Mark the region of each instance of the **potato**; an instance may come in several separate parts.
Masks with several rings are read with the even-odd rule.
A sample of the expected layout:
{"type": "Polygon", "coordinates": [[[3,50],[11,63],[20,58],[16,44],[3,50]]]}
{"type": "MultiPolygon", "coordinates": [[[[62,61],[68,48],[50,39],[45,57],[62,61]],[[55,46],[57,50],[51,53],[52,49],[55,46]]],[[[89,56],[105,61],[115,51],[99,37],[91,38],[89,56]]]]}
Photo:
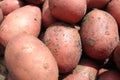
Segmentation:
{"type": "Polygon", "coordinates": [[[99,76],[97,80],[120,80],[120,73],[119,72],[110,70],[111,71],[107,71],[103,73],[99,76]]]}
{"type": "Polygon", "coordinates": [[[38,5],[42,4],[45,0],[23,0],[26,1],[29,3],[33,3],[32,4],[38,5]]]}
{"type": "MultiPolygon", "coordinates": [[[[120,6],[119,5],[120,5],[120,0],[111,0],[111,2],[108,4],[106,11],[110,13],[116,20],[119,26],[120,26],[120,18],[119,18],[120,17],[120,10],[119,9],[120,9],[120,6]]],[[[120,28],[120,27],[119,28],[120,28]]]]}
{"type": "Polygon", "coordinates": [[[49,7],[49,0],[46,0],[43,5],[42,12],[42,19],[44,27],[46,27],[46,28],[50,26],[52,24],[58,21],[51,15],[51,13],[49,7]]]}
{"type": "Polygon", "coordinates": [[[25,33],[33,35],[37,37],[39,35],[41,27],[41,12],[39,7],[30,5],[26,5],[26,6],[20,8],[12,12],[8,15],[6,17],[2,23],[0,27],[0,43],[5,46],[7,45],[8,41],[12,39],[15,35],[23,33],[25,33]]]}
{"type": "Polygon", "coordinates": [[[54,17],[62,21],[73,24],[76,23],[81,20],[84,15],[85,15],[87,7],[85,6],[87,6],[86,1],[87,0],[49,0],[49,4],[51,13],[54,17]]]}
{"type": "Polygon", "coordinates": [[[6,66],[8,70],[10,75],[13,79],[14,80],[49,80],[47,79],[52,80],[58,80],[58,69],[57,64],[55,59],[48,48],[43,44],[44,43],[39,40],[39,39],[32,35],[26,34],[25,33],[23,34],[18,35],[13,38],[12,39],[8,44],[6,47],[5,52],[5,60],[6,66]]]}
{"type": "Polygon", "coordinates": [[[80,64],[73,70],[73,73],[69,75],[65,78],[62,80],[95,80],[96,79],[98,67],[97,64],[92,61],[93,60],[87,59],[82,59],[80,64]]]}
{"type": "Polygon", "coordinates": [[[100,8],[98,9],[105,7],[105,5],[111,1],[112,0],[87,0],[87,8],[89,9],[96,8],[100,8]]]}
{"type": "Polygon", "coordinates": [[[81,37],[83,48],[87,55],[92,58],[100,61],[104,61],[106,59],[110,57],[113,51],[117,45],[119,41],[118,28],[117,24],[114,18],[108,13],[104,11],[96,9],[93,10],[86,15],[83,20],[83,23],[82,23],[80,31],[81,37]]]}
{"type": "Polygon", "coordinates": [[[113,55],[113,59],[118,69],[120,70],[120,42],[115,49],[113,55]]]}
{"type": "Polygon", "coordinates": [[[47,28],[46,33],[45,31],[43,42],[44,40],[44,42],[50,50],[54,56],[58,64],[60,74],[61,73],[66,73],[71,71],[76,67],[78,63],[82,53],[82,49],[80,36],[78,30],[74,28],[73,29],[74,25],[70,25],[65,23],[56,23],[47,28]]]}
{"type": "Polygon", "coordinates": [[[13,11],[23,6],[25,4],[20,0],[11,0],[13,1],[9,0],[4,0],[0,2],[0,6],[3,12],[3,15],[7,15],[13,11]]]}

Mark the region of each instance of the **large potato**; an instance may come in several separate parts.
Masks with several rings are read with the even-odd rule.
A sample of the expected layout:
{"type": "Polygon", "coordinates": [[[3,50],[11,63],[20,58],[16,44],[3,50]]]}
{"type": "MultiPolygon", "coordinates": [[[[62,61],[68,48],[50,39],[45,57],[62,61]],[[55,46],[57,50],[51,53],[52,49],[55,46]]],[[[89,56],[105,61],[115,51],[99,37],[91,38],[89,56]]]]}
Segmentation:
{"type": "Polygon", "coordinates": [[[58,80],[58,69],[57,64],[54,57],[53,56],[48,48],[37,38],[31,35],[27,34],[21,34],[23,35],[18,35],[11,40],[6,47],[5,54],[5,60],[6,66],[9,72],[10,76],[13,80],[58,80]]]}
{"type": "Polygon", "coordinates": [[[2,23],[0,27],[0,43],[5,46],[6,46],[9,40],[11,40],[11,38],[18,34],[25,33],[27,33],[33,35],[37,37],[39,35],[41,27],[41,12],[39,7],[30,5],[26,5],[26,6],[20,8],[12,12],[8,15],[6,17],[2,23]]]}
{"type": "Polygon", "coordinates": [[[49,0],[49,3],[51,14],[58,19],[61,20],[65,22],[72,23],[76,23],[81,20],[85,13],[86,13],[86,8],[87,10],[86,5],[87,7],[86,0],[49,0]]]}
{"type": "MultiPolygon", "coordinates": [[[[120,9],[120,0],[111,0],[111,2],[108,4],[106,11],[108,12],[114,17],[119,25],[120,26],[120,18],[119,18],[120,17],[120,10],[119,9],[120,9]]],[[[120,28],[120,27],[119,28],[120,28]]]]}
{"type": "Polygon", "coordinates": [[[81,38],[83,46],[83,48],[85,51],[87,55],[88,55],[92,58],[98,60],[104,60],[108,58],[109,56],[110,58],[110,56],[117,45],[119,41],[118,28],[117,24],[114,18],[108,13],[104,11],[96,9],[93,10],[87,14],[83,20],[82,26],[80,30],[81,38]]]}
{"type": "Polygon", "coordinates": [[[11,12],[23,6],[25,4],[20,0],[4,0],[0,2],[0,6],[2,10],[4,15],[7,15],[11,12]]]}
{"type": "Polygon", "coordinates": [[[47,29],[44,36],[44,42],[48,47],[51,51],[55,58],[58,64],[59,70],[60,73],[64,73],[69,72],[74,68],[76,67],[78,63],[81,56],[82,51],[81,46],[82,48],[81,43],[81,41],[79,33],[77,29],[73,28],[74,26],[63,23],[56,23],[54,24],[47,28],[47,29]]]}

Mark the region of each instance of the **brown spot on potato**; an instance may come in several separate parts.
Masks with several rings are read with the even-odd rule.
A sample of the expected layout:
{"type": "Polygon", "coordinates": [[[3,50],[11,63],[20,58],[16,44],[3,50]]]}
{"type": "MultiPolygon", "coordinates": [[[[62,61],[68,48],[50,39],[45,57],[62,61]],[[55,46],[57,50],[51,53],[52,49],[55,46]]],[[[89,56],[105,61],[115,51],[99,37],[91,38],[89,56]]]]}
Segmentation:
{"type": "Polygon", "coordinates": [[[105,35],[110,35],[109,31],[105,31],[105,35]]]}
{"type": "Polygon", "coordinates": [[[58,43],[57,45],[56,43],[56,46],[54,50],[55,53],[57,53],[60,48],[58,43]]]}
{"type": "Polygon", "coordinates": [[[88,38],[86,41],[86,43],[90,46],[94,46],[96,43],[96,41],[92,39],[88,38]]]}
{"type": "Polygon", "coordinates": [[[48,69],[49,67],[48,63],[44,63],[43,65],[44,69],[48,69]]]}
{"type": "Polygon", "coordinates": [[[37,21],[36,17],[35,19],[34,17],[34,21],[37,21]]]}

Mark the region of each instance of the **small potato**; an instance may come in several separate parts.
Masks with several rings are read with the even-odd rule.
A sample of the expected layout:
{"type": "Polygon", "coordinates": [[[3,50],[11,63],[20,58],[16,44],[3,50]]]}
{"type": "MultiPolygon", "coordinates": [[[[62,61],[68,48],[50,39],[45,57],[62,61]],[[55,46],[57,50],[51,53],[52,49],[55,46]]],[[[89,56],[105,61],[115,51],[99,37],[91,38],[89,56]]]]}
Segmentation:
{"type": "Polygon", "coordinates": [[[97,8],[101,9],[102,8],[108,3],[112,0],[87,0],[87,7],[88,9],[97,8]]]}
{"type": "Polygon", "coordinates": [[[104,11],[96,9],[95,9],[90,12],[84,17],[80,31],[81,37],[83,48],[87,55],[92,58],[100,61],[103,61],[110,57],[113,51],[117,45],[119,41],[118,28],[117,22],[115,20],[110,14],[104,11]]]}
{"type": "Polygon", "coordinates": [[[31,35],[27,34],[21,34],[19,35],[18,35],[13,38],[12,39],[8,44],[6,47],[5,52],[5,60],[6,66],[10,75],[13,80],[58,80],[58,69],[57,64],[55,59],[48,48],[37,38],[31,35]]]}
{"type": "Polygon", "coordinates": [[[7,15],[13,11],[23,6],[25,4],[20,0],[4,0],[0,2],[0,6],[3,12],[3,15],[7,15]]]}
{"type": "Polygon", "coordinates": [[[49,0],[46,0],[43,5],[42,12],[42,19],[44,27],[46,27],[46,28],[50,26],[52,24],[58,21],[52,16],[52,15],[49,8],[49,0]]]}
{"type": "Polygon", "coordinates": [[[58,64],[60,74],[61,73],[66,73],[72,71],[77,65],[80,59],[82,53],[82,49],[80,36],[78,30],[74,28],[73,27],[75,26],[64,23],[56,23],[47,28],[46,33],[45,31],[43,42],[44,40],[44,42],[50,50],[54,56],[58,64]]]}
{"type": "Polygon", "coordinates": [[[110,70],[111,71],[107,71],[98,76],[98,79],[96,80],[120,80],[120,73],[119,72],[110,70]]]}
{"type": "Polygon", "coordinates": [[[49,0],[49,4],[51,13],[54,17],[62,21],[73,24],[78,22],[82,19],[86,12],[87,7],[86,0],[49,0]]]}
{"type": "Polygon", "coordinates": [[[23,0],[26,1],[29,3],[33,3],[32,4],[38,5],[42,4],[45,0],[23,0]]]}
{"type": "Polygon", "coordinates": [[[98,68],[97,64],[92,61],[93,60],[87,59],[82,59],[80,63],[73,71],[73,73],[69,75],[65,78],[62,80],[95,80],[97,75],[98,68]]]}
{"type": "Polygon", "coordinates": [[[8,41],[12,39],[15,35],[23,33],[26,33],[36,36],[37,38],[40,32],[41,26],[41,11],[39,7],[31,5],[27,5],[25,6],[20,8],[12,12],[8,15],[6,17],[3,21],[0,27],[0,43],[5,46],[7,45],[8,41]]]}
{"type": "Polygon", "coordinates": [[[120,28],[120,17],[119,19],[120,15],[120,9],[119,11],[120,7],[120,0],[111,0],[111,1],[108,5],[106,11],[110,13],[116,20],[119,26],[119,30],[120,28]]]}

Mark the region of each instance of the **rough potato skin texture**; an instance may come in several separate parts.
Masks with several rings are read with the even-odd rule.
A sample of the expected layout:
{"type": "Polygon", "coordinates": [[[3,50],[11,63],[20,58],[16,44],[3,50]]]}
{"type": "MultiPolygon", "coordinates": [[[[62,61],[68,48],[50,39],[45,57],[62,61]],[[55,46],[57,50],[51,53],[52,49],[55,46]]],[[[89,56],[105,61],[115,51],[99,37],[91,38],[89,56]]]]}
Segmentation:
{"type": "Polygon", "coordinates": [[[113,54],[113,58],[116,65],[119,70],[120,70],[120,42],[115,49],[113,54]]]}
{"type": "Polygon", "coordinates": [[[97,64],[92,61],[88,59],[89,60],[85,59],[82,59],[80,64],[78,65],[77,66],[73,71],[73,73],[69,75],[65,78],[62,80],[95,80],[97,75],[97,72],[98,68],[97,67],[99,66],[95,65],[97,64]]]}
{"type": "Polygon", "coordinates": [[[96,80],[120,80],[120,73],[119,72],[110,70],[111,71],[107,71],[98,76],[98,79],[96,80]]]}
{"type": "Polygon", "coordinates": [[[0,2],[0,6],[3,12],[3,15],[7,15],[13,11],[23,6],[25,4],[20,0],[11,0],[13,1],[9,0],[4,0],[0,2]]]}
{"type": "Polygon", "coordinates": [[[24,0],[26,1],[33,4],[38,5],[42,4],[45,0],[24,0]]]}
{"type": "MultiPolygon", "coordinates": [[[[109,12],[115,18],[119,26],[120,26],[120,10],[119,10],[120,9],[120,0],[111,0],[111,2],[108,5],[106,11],[109,12]]],[[[120,28],[120,27],[119,27],[120,28]]]]}
{"type": "Polygon", "coordinates": [[[47,79],[52,80],[58,80],[58,69],[57,64],[54,57],[53,56],[50,51],[45,45],[46,44],[42,44],[44,43],[42,42],[37,38],[31,35],[27,34],[21,34],[23,35],[18,35],[11,40],[6,47],[5,54],[5,60],[6,66],[9,72],[9,73],[13,80],[49,80],[47,79]]]}
{"type": "Polygon", "coordinates": [[[86,13],[86,7],[87,9],[86,5],[87,7],[86,0],[49,0],[49,4],[51,13],[54,17],[58,19],[68,23],[73,23],[71,24],[76,23],[81,20],[85,13],[86,13]]]}
{"type": "Polygon", "coordinates": [[[74,26],[63,23],[56,23],[54,24],[47,28],[47,29],[44,36],[44,42],[48,47],[54,56],[58,64],[59,70],[60,73],[64,73],[69,72],[74,68],[76,67],[78,63],[82,53],[81,45],[81,41],[79,33],[77,29],[71,28],[74,26]]]}
{"type": "Polygon", "coordinates": [[[27,33],[33,35],[37,37],[39,35],[41,28],[41,13],[40,8],[36,7],[38,6],[27,5],[14,11],[8,15],[6,17],[3,21],[0,27],[0,43],[5,46],[7,45],[8,41],[12,39],[15,35],[23,33],[27,33]]]}
{"type": "Polygon", "coordinates": [[[80,30],[81,38],[84,51],[85,49],[86,54],[90,56],[92,58],[98,60],[104,60],[108,58],[110,56],[117,45],[119,41],[118,28],[117,24],[114,18],[108,13],[101,10],[95,9],[94,10],[88,13],[83,20],[82,26],[80,30]]]}
{"type": "Polygon", "coordinates": [[[89,9],[96,8],[100,8],[98,9],[105,7],[105,5],[109,2],[111,1],[109,0],[87,0],[87,8],[89,9]]]}
{"type": "Polygon", "coordinates": [[[42,12],[42,19],[44,27],[46,27],[46,28],[50,26],[52,24],[58,21],[52,16],[52,15],[50,11],[49,4],[49,0],[46,0],[43,5],[42,12]]]}

